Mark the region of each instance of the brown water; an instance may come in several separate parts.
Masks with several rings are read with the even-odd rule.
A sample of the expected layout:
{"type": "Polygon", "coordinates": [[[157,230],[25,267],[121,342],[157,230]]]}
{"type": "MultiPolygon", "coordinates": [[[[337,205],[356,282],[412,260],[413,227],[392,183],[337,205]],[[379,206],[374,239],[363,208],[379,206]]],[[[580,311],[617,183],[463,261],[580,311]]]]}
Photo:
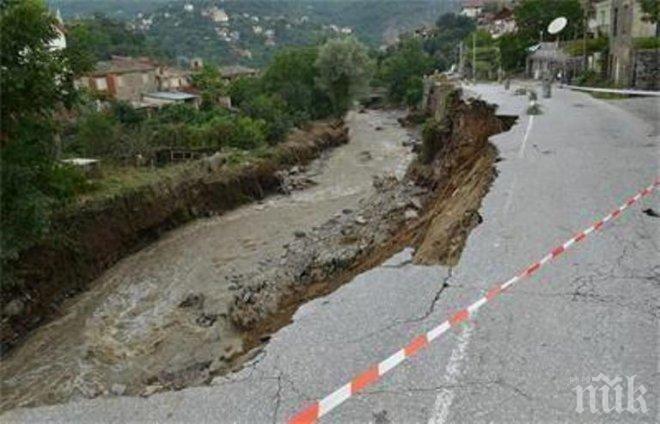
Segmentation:
{"type": "Polygon", "coordinates": [[[372,193],[372,176],[390,174],[402,177],[412,156],[402,142],[411,137],[397,122],[400,112],[375,110],[364,113],[349,112],[346,120],[351,142],[329,152],[309,166],[305,174],[318,184],[303,191],[271,197],[262,202],[247,205],[218,217],[199,220],[172,231],[150,246],[121,261],[94,282],[89,290],[63,306],[63,316],[38,330],[21,346],[0,364],[2,383],[1,411],[18,406],[63,402],[76,398],[115,394],[139,394],[155,376],[170,371],[176,371],[217,360],[220,352],[228,357],[241,349],[241,341],[225,318],[233,294],[229,275],[246,273],[278,263],[285,244],[293,239],[295,231],[304,231],[321,224],[346,208],[356,209],[360,199],[372,193]],[[191,293],[203,295],[204,300],[194,307],[182,308],[178,305],[191,293]]]}

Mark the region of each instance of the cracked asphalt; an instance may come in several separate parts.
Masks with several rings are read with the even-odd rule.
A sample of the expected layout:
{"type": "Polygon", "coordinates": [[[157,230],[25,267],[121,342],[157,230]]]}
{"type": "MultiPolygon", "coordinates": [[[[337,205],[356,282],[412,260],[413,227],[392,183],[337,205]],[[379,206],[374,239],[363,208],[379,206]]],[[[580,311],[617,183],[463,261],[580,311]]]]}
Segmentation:
{"type": "MultiPolygon", "coordinates": [[[[239,372],[215,379],[210,386],[159,394],[146,398],[114,397],[33,409],[17,409],[0,417],[5,422],[221,422],[259,423],[282,422],[306,404],[322,397],[393,352],[485,293],[493,284],[509,278],[649,184],[658,176],[659,138],[647,116],[659,118],[658,99],[636,99],[632,108],[566,90],[555,90],[552,99],[539,99],[544,113],[535,117],[530,128],[526,98],[495,85],[469,86],[469,90],[500,106],[500,113],[521,115],[516,127],[491,139],[501,151],[500,173],[480,210],[485,221],[472,232],[459,264],[455,268],[412,266],[409,251],[402,251],[381,266],[362,274],[330,295],[304,304],[295,314],[293,323],[276,333],[255,359],[239,372]]],[[[659,219],[641,212],[648,207],[660,212],[660,195],[656,192],[560,258],[483,308],[470,326],[449,333],[323,418],[323,422],[423,423],[634,422],[659,422],[660,254],[659,219]],[[577,412],[576,385],[588,386],[600,373],[610,378],[635,376],[634,384],[645,388],[646,412],[577,412]]]]}

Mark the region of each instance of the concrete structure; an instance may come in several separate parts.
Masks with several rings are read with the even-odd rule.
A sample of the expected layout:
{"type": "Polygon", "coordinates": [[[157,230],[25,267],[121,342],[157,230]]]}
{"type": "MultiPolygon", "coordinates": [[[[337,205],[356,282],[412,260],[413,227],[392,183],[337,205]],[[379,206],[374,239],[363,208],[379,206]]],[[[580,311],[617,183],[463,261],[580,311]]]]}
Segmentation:
{"type": "Polygon", "coordinates": [[[143,94],[157,90],[156,75],[156,65],[147,58],[134,58],[118,56],[113,56],[111,60],[98,62],[93,73],[80,78],[75,82],[78,88],[87,88],[93,91],[107,94],[111,99],[126,101],[140,101],[143,94]]]}
{"type": "Polygon", "coordinates": [[[159,106],[163,106],[173,104],[190,104],[198,108],[200,101],[200,97],[193,94],[175,91],[166,92],[162,91],[158,92],[148,93],[143,95],[142,102],[148,104],[159,106]]]}
{"type": "Polygon", "coordinates": [[[251,76],[257,75],[258,71],[255,69],[247,67],[240,65],[233,65],[229,66],[220,67],[219,70],[222,78],[230,80],[236,79],[240,77],[251,76]]]}
{"type": "Polygon", "coordinates": [[[612,0],[610,32],[610,77],[614,83],[620,86],[636,86],[635,75],[636,52],[634,46],[634,39],[642,37],[652,37],[656,35],[656,24],[654,24],[642,21],[643,14],[639,3],[635,0],[612,0]]]}

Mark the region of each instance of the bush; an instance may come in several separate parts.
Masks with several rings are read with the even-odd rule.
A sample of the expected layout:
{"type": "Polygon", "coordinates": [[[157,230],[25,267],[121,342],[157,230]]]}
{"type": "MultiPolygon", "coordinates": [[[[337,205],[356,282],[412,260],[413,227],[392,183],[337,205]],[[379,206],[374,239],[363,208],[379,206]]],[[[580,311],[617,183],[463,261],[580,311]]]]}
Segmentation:
{"type": "Polygon", "coordinates": [[[255,119],[260,119],[266,122],[266,134],[268,141],[274,144],[283,140],[293,125],[293,120],[288,114],[286,110],[286,104],[282,99],[277,96],[270,96],[263,94],[251,99],[243,102],[241,109],[248,116],[255,119]]]}
{"type": "MultiPolygon", "coordinates": [[[[633,39],[634,48],[642,50],[647,50],[660,49],[660,37],[642,37],[633,39]]],[[[660,26],[660,23],[656,24],[660,26]]]]}
{"type": "Polygon", "coordinates": [[[79,120],[77,129],[76,144],[81,147],[85,155],[93,157],[109,157],[116,156],[121,139],[121,127],[114,117],[103,112],[89,112],[79,120]]]}
{"type": "Polygon", "coordinates": [[[230,95],[234,106],[240,107],[242,103],[263,93],[263,89],[261,81],[259,78],[249,77],[243,77],[235,80],[231,83],[228,89],[230,95]]]}
{"type": "Polygon", "coordinates": [[[240,117],[235,120],[231,136],[228,141],[228,144],[232,147],[248,150],[257,148],[264,145],[266,142],[266,123],[262,120],[254,120],[248,117],[240,117]]]}
{"type": "MultiPolygon", "coordinates": [[[[591,54],[599,52],[606,52],[609,46],[608,37],[598,37],[600,38],[588,39],[586,41],[586,50],[587,54],[591,54]]],[[[584,50],[585,46],[583,40],[575,40],[570,42],[563,48],[567,53],[572,56],[580,56],[584,54],[584,50]]]]}

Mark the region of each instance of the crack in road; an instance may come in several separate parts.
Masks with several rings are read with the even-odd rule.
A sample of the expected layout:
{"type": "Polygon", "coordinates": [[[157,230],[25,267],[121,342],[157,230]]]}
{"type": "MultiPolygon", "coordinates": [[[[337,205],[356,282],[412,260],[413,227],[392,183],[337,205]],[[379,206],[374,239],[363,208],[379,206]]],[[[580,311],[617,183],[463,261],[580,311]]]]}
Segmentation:
{"type": "Polygon", "coordinates": [[[447,276],[444,277],[440,288],[436,291],[433,299],[426,312],[422,315],[414,318],[406,319],[397,319],[388,325],[346,341],[342,341],[342,343],[347,343],[362,342],[365,340],[380,334],[384,331],[387,331],[398,326],[406,324],[420,322],[425,320],[435,312],[436,305],[440,299],[440,297],[445,290],[450,287],[449,281],[453,276],[453,268],[449,268],[447,276]]]}

